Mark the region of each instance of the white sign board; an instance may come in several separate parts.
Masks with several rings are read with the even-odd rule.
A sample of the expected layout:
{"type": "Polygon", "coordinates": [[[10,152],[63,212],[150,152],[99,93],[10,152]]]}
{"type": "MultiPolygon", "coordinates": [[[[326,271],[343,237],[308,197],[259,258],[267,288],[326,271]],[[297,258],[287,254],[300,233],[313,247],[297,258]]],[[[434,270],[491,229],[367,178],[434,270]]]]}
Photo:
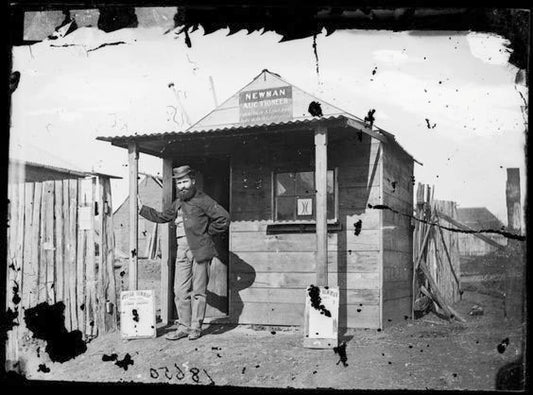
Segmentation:
{"type": "Polygon", "coordinates": [[[122,338],[132,339],[141,338],[156,338],[156,332],[155,299],[153,290],[138,290],[136,291],[122,291],[120,302],[121,316],[120,320],[121,334],[122,338]]]}
{"type": "Polygon", "coordinates": [[[79,207],[78,213],[79,217],[79,228],[82,230],[86,230],[91,229],[92,225],[92,211],[90,206],[81,206],[83,207],[79,207]]]}
{"type": "Polygon", "coordinates": [[[92,196],[93,188],[93,183],[92,178],[86,178],[81,180],[81,204],[89,204],[92,202],[93,194],[92,196]]]}
{"type": "Polygon", "coordinates": [[[297,208],[298,206],[297,215],[300,216],[308,216],[312,215],[312,209],[313,205],[312,203],[312,199],[306,198],[304,199],[297,199],[297,208]]]}
{"type": "Polygon", "coordinates": [[[304,340],[304,346],[314,348],[325,348],[336,347],[338,342],[338,325],[339,303],[339,291],[338,287],[318,287],[312,286],[307,288],[306,293],[304,340]]]}
{"type": "Polygon", "coordinates": [[[282,86],[242,92],[239,95],[239,123],[246,123],[261,124],[266,123],[286,121],[290,120],[293,116],[292,86],[282,86]]]}

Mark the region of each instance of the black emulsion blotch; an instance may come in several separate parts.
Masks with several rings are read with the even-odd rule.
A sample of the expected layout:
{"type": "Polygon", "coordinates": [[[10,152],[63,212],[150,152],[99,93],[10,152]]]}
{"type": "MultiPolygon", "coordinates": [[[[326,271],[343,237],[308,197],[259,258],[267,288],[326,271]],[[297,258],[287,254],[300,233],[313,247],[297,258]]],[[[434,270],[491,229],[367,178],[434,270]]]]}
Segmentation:
{"type": "Polygon", "coordinates": [[[26,326],[33,334],[34,338],[45,340],[47,343],[45,350],[53,362],[58,362],[63,363],[83,353],[87,350],[87,346],[83,340],[81,331],[77,330],[68,332],[64,324],[65,320],[64,313],[65,306],[62,301],[52,305],[44,302],[24,311],[24,317],[26,326]]]}
{"type": "Polygon", "coordinates": [[[139,322],[139,315],[137,309],[132,309],[133,320],[136,322],[139,322]]]}
{"type": "Polygon", "coordinates": [[[355,224],[354,222],[354,235],[357,236],[360,234],[362,227],[362,220],[358,220],[355,224]]]}
{"type": "Polygon", "coordinates": [[[102,361],[106,362],[109,361],[116,361],[118,357],[119,356],[115,353],[109,355],[105,354],[102,357],[102,361]]]}
{"type": "Polygon", "coordinates": [[[321,304],[320,290],[318,286],[310,285],[308,289],[308,291],[311,301],[311,306],[316,309],[320,311],[321,314],[323,314],[328,317],[331,317],[331,312],[325,308],[323,304],[321,304]]]}
{"type": "Polygon", "coordinates": [[[365,128],[366,127],[372,129],[375,119],[374,115],[376,111],[375,109],[372,109],[368,111],[367,116],[365,116],[364,121],[365,128]]]}
{"type": "Polygon", "coordinates": [[[323,114],[320,103],[315,101],[313,101],[309,104],[308,111],[312,116],[316,116],[320,117],[324,115],[323,114]]]}
{"type": "Polygon", "coordinates": [[[346,346],[346,342],[343,341],[339,346],[333,348],[334,353],[339,355],[340,358],[338,362],[337,361],[337,365],[342,362],[343,366],[346,367],[348,366],[347,361],[346,346]]]}
{"type": "Polygon", "coordinates": [[[115,362],[115,366],[116,365],[124,369],[124,370],[128,370],[128,366],[134,364],[134,360],[131,357],[129,353],[128,352],[122,360],[118,360],[115,362]]]}
{"type": "Polygon", "coordinates": [[[500,354],[505,352],[509,343],[510,343],[509,338],[505,338],[499,345],[498,343],[497,350],[500,354]]]}

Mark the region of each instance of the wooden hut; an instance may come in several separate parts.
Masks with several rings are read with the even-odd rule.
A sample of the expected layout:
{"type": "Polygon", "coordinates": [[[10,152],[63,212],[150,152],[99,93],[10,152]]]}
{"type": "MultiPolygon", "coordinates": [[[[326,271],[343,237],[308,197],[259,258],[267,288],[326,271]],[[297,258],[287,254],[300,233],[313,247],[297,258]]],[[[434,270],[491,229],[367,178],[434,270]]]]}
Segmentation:
{"type": "MultiPolygon", "coordinates": [[[[228,237],[218,241],[219,259],[214,262],[208,292],[209,316],[219,322],[274,325],[302,325],[306,287],[311,284],[336,286],[340,288],[339,326],[353,328],[381,328],[411,315],[412,282],[412,232],[410,218],[399,213],[413,214],[413,158],[396,141],[393,135],[366,123],[359,118],[319,99],[290,84],[274,73],[264,70],[247,85],[189,128],[181,132],[97,138],[129,150],[130,194],[137,194],[137,160],[139,152],[163,158],[163,208],[173,200],[172,168],[188,163],[198,171],[203,190],[229,210],[232,220],[228,237]],[[385,204],[400,213],[384,209],[385,204]]],[[[164,225],[162,237],[162,318],[165,323],[173,319],[172,294],[172,270],[174,265],[175,243],[172,225],[164,225]]],[[[136,199],[130,199],[132,231],[136,231],[136,199]]],[[[136,257],[132,254],[129,273],[136,272],[136,257]]],[[[131,234],[130,250],[136,249],[136,234],[131,234]]],[[[129,286],[136,287],[135,279],[129,286]]]]}

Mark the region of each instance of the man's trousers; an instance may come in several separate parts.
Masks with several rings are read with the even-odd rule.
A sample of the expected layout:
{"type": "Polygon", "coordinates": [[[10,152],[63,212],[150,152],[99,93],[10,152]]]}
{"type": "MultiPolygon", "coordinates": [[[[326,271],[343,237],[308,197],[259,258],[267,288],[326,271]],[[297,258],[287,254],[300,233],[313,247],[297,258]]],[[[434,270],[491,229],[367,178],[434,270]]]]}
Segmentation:
{"type": "Polygon", "coordinates": [[[177,252],[175,264],[174,286],[175,302],[178,313],[179,328],[186,331],[195,330],[201,330],[206,310],[207,288],[209,277],[209,272],[211,260],[201,262],[197,262],[189,248],[186,237],[181,237],[177,239],[177,252]]]}

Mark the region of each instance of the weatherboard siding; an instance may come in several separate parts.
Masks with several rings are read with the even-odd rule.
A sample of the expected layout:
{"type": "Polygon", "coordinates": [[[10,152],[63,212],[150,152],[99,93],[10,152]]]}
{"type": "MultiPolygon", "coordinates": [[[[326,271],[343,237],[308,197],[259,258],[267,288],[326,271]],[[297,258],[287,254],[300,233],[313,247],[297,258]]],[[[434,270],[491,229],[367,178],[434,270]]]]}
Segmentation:
{"type": "Polygon", "coordinates": [[[383,204],[397,212],[385,209],[382,213],[383,223],[382,235],[383,239],[383,301],[382,322],[385,327],[404,321],[411,316],[413,263],[412,258],[413,241],[411,227],[411,220],[410,216],[413,212],[413,183],[411,177],[413,173],[413,160],[390,145],[384,144],[383,159],[383,204]]]}
{"type": "MultiPolygon", "coordinates": [[[[232,192],[231,207],[229,284],[230,294],[230,317],[240,323],[283,325],[301,325],[303,320],[306,287],[316,281],[315,266],[316,234],[312,233],[267,234],[268,225],[273,224],[272,172],[278,170],[309,167],[313,170],[314,152],[312,133],[307,137],[251,140],[246,143],[246,148],[232,157],[232,192]]],[[[347,134],[340,130],[328,146],[328,169],[337,169],[338,193],[338,220],[343,230],[328,233],[328,281],[330,286],[340,286],[340,326],[356,328],[379,328],[379,317],[381,280],[379,257],[381,231],[379,211],[367,208],[369,203],[373,205],[380,203],[380,184],[379,169],[381,158],[380,142],[375,143],[366,134],[360,138],[356,133],[347,134]],[[361,220],[361,230],[357,232],[358,224],[361,220]]]]}

